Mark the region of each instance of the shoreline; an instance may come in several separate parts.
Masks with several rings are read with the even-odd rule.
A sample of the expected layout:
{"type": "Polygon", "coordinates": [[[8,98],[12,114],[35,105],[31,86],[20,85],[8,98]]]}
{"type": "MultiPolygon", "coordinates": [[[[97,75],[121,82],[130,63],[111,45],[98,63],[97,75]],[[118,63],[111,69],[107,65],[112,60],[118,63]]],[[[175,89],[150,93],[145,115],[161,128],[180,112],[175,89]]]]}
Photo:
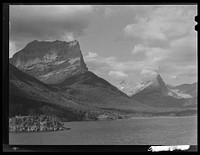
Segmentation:
{"type": "MultiPolygon", "coordinates": [[[[145,119],[149,119],[164,118],[175,118],[173,119],[180,118],[187,118],[196,117],[197,119],[197,115],[192,115],[194,116],[159,116],[143,117],[133,117],[120,119],[106,120],[91,120],[77,121],[63,122],[64,124],[71,123],[72,123],[89,122],[87,123],[91,122],[97,122],[112,121],[119,121],[130,120],[145,119]]],[[[63,127],[63,129],[62,130],[58,130],[44,131],[33,131],[27,132],[29,131],[19,132],[13,132],[9,131],[9,135],[10,133],[13,134],[32,133],[42,133],[57,132],[67,130],[71,130],[71,128],[69,127],[63,127]]]]}

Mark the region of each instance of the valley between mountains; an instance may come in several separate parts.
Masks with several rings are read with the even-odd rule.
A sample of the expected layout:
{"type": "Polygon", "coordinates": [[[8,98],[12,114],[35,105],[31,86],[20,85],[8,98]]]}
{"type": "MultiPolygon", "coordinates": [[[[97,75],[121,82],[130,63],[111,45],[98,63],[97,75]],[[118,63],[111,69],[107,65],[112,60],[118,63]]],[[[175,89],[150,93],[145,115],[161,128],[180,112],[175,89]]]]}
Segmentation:
{"type": "Polygon", "coordinates": [[[88,70],[87,65],[84,61],[78,40],[67,42],[58,40],[51,42],[35,40],[29,43],[21,50],[14,54],[12,58],[9,59],[9,116],[12,117],[18,115],[26,116],[27,115],[39,115],[37,114],[53,115],[58,117],[65,121],[101,120],[106,119],[118,119],[141,116],[181,116],[196,115],[197,111],[197,83],[191,84],[185,84],[178,86],[171,86],[166,84],[158,73],[151,81],[145,81],[137,87],[136,91],[132,92],[133,88],[126,89],[131,91],[123,91],[128,86],[125,82],[115,86],[104,79],[96,75],[92,72],[88,70]]]}

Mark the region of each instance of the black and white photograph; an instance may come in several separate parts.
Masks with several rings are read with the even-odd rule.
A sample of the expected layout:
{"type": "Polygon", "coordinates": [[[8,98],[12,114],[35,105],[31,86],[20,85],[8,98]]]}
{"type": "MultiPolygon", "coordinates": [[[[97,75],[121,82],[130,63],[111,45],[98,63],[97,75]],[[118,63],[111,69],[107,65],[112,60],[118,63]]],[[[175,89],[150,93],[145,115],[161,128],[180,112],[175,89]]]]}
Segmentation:
{"type": "Polygon", "coordinates": [[[95,5],[65,4],[59,5],[55,4],[9,4],[9,11],[9,95],[8,123],[9,137],[9,145],[38,145],[58,146],[95,145],[107,146],[112,145],[117,146],[121,145],[138,146],[143,145],[153,146],[147,151],[153,151],[157,149],[180,150],[187,150],[192,145],[197,146],[197,109],[197,67],[197,33],[195,29],[197,12],[197,4],[175,4],[163,5],[159,4],[147,5],[143,4],[139,5],[95,5]]]}

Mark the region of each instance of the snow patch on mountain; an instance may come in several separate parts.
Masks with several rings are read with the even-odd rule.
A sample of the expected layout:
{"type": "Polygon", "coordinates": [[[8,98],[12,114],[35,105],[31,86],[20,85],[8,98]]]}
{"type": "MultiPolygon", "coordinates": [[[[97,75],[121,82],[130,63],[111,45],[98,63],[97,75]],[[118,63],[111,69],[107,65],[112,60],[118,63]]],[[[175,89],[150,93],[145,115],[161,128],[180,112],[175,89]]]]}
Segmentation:
{"type": "Polygon", "coordinates": [[[176,93],[175,94],[178,96],[176,97],[183,98],[187,98],[185,99],[189,98],[193,98],[192,97],[190,94],[186,94],[181,92],[178,91],[180,90],[169,90],[174,93],[169,94],[167,95],[174,96],[170,94],[176,93]]]}

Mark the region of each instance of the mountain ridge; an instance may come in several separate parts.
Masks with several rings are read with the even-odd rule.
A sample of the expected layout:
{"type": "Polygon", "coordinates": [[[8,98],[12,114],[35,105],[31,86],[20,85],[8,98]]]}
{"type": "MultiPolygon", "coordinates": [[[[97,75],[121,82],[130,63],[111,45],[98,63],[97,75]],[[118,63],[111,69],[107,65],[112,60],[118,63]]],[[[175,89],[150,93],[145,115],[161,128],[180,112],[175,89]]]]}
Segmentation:
{"type": "MultiPolygon", "coordinates": [[[[36,40],[31,42],[21,50],[13,55],[14,56],[10,59],[9,72],[9,82],[10,110],[11,115],[18,114],[48,113],[52,113],[61,117],[64,117],[67,121],[78,120],[97,119],[98,116],[103,114],[110,115],[117,117],[127,112],[137,113],[159,111],[166,112],[166,108],[161,110],[154,106],[146,104],[122,92],[107,81],[88,70],[83,58],[78,41],[66,42],[57,40],[52,42],[44,41],[40,42],[36,40]]],[[[161,93],[165,94],[166,89],[162,78],[158,76],[153,87],[157,89],[157,94],[161,93]]],[[[167,110],[169,113],[172,109],[167,110]]],[[[182,111],[182,108],[177,110],[182,111]]]]}
{"type": "Polygon", "coordinates": [[[17,67],[19,69],[36,78],[45,83],[58,83],[66,78],[76,74],[79,74],[88,71],[88,69],[83,59],[82,52],[81,52],[79,43],[76,40],[71,42],[59,41],[57,40],[52,42],[44,41],[39,42],[39,41],[34,40],[26,45],[25,48],[14,54],[12,58],[9,59],[10,63],[17,67]]]}

